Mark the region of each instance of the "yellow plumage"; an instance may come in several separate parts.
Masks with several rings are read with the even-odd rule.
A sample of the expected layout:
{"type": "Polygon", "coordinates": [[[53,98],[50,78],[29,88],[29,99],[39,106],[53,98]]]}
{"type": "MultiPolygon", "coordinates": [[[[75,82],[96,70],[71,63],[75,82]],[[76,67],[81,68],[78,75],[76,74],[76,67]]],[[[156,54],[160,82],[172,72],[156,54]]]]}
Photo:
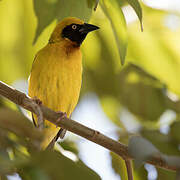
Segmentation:
{"type": "MultiPolygon", "coordinates": [[[[55,30],[52,34],[48,44],[36,54],[35,60],[34,60],[29,81],[29,97],[36,97],[42,101],[43,105],[47,106],[55,111],[59,111],[66,112],[68,117],[70,116],[74,109],[78,101],[79,96],[81,87],[82,75],[82,57],[80,49],[80,45],[77,44],[77,40],[73,40],[69,39],[69,30],[64,30],[65,37],[61,36],[63,29],[67,26],[71,28],[71,24],[83,25],[84,22],[76,18],[66,18],[56,26],[55,30]]],[[[57,127],[53,124],[46,120],[45,119],[44,140],[41,146],[44,150],[57,134],[60,128],[57,127]]],[[[74,30],[75,26],[73,26],[72,31],[74,34],[74,30]]],[[[37,124],[37,119],[35,116],[35,120],[37,124]]]]}

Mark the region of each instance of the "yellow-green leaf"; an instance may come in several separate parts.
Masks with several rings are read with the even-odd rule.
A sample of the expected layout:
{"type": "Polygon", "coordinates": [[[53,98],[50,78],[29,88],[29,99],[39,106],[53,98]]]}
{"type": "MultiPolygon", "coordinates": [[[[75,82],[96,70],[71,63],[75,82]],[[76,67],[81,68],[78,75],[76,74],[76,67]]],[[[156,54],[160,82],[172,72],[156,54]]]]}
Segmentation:
{"type": "Polygon", "coordinates": [[[126,0],[131,7],[133,8],[137,15],[139,19],[141,25],[141,29],[143,32],[142,18],[142,9],[139,2],[137,1],[139,0],[126,0]]]}
{"type": "Polygon", "coordinates": [[[55,20],[62,20],[63,18],[72,16],[77,17],[85,21],[88,21],[91,15],[93,7],[94,7],[94,0],[93,1],[85,0],[80,0],[76,1],[72,0],[34,0],[34,10],[38,20],[38,24],[35,37],[34,40],[35,43],[38,37],[47,26],[55,20]]]}
{"type": "Polygon", "coordinates": [[[118,47],[121,63],[123,65],[125,61],[126,52],[127,46],[127,35],[126,24],[125,20],[124,15],[121,8],[117,2],[116,0],[102,0],[101,2],[101,6],[104,12],[108,18],[110,22],[113,29],[114,35],[116,39],[116,42],[118,47]]]}

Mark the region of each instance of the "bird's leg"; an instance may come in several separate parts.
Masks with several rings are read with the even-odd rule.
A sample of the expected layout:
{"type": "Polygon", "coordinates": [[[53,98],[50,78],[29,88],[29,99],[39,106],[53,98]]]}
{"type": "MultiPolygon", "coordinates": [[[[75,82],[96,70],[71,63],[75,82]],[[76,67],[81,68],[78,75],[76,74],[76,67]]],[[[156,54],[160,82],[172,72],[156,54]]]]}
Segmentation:
{"type": "Polygon", "coordinates": [[[65,118],[69,118],[67,117],[67,113],[66,112],[58,111],[57,112],[59,115],[60,116],[57,120],[57,122],[58,122],[65,118]]]}
{"type": "Polygon", "coordinates": [[[57,123],[61,121],[62,119],[67,118],[67,116],[66,112],[58,111],[57,112],[59,115],[59,117],[56,122],[57,122],[57,123]]]}
{"type": "Polygon", "coordinates": [[[35,96],[35,97],[32,98],[32,99],[36,104],[40,106],[41,104],[42,106],[42,101],[35,96]]]}
{"type": "MultiPolygon", "coordinates": [[[[41,131],[44,127],[44,121],[43,117],[38,116],[37,119],[37,126],[41,131]]],[[[42,105],[42,101],[35,96],[35,97],[32,98],[32,100],[38,105],[36,106],[41,106],[42,105]]],[[[36,124],[34,120],[34,117],[33,120],[34,124],[36,124]]],[[[32,117],[33,117],[33,116],[32,115],[32,117]]]]}
{"type": "MultiPolygon", "coordinates": [[[[66,129],[60,128],[60,129],[57,135],[56,140],[60,137],[62,139],[63,139],[66,133],[66,129]]],[[[63,118],[67,118],[67,116],[66,112],[64,112],[58,111],[57,113],[61,116],[57,119],[57,123],[63,119],[63,118]]]]}
{"type": "Polygon", "coordinates": [[[49,150],[53,150],[55,143],[57,139],[57,135],[56,135],[49,144],[46,149],[49,150]]]}
{"type": "Polygon", "coordinates": [[[55,144],[59,137],[60,137],[62,140],[65,135],[66,131],[66,130],[62,128],[61,127],[57,134],[52,140],[49,144],[46,149],[51,150],[53,150],[55,144]],[[62,136],[63,136],[63,137],[62,138],[62,136]]]}

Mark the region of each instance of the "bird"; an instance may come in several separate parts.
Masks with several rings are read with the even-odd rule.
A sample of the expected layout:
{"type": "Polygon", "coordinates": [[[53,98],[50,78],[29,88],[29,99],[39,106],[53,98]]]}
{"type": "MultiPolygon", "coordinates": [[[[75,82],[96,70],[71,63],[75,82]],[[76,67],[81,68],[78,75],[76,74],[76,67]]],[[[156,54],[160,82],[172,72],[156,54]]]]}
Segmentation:
{"type": "MultiPolygon", "coordinates": [[[[99,27],[91,24],[86,23],[78,18],[74,17],[67,17],[58,23],[55,28],[51,35],[47,45],[40,50],[36,54],[33,62],[29,79],[28,95],[32,98],[38,99],[40,101],[46,106],[57,112],[64,112],[67,116],[69,118],[77,105],[80,93],[82,81],[82,55],[80,47],[89,32],[99,29],[99,27]]],[[[59,127],[50,122],[45,119],[44,121],[43,138],[40,148],[44,150],[55,143],[55,142],[59,137],[63,138],[65,134],[66,130],[59,127]]],[[[33,119],[35,126],[38,126],[38,121],[36,115],[33,114],[33,119]]]]}

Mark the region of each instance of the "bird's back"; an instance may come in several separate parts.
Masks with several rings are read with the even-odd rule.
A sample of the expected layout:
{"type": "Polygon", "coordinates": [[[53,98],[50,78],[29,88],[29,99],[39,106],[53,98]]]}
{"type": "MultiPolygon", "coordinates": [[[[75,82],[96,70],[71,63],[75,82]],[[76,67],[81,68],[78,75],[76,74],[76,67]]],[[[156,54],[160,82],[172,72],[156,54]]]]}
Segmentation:
{"type": "MultiPolygon", "coordinates": [[[[43,105],[47,106],[55,111],[59,111],[66,112],[69,117],[74,109],[78,101],[81,86],[82,76],[82,59],[80,49],[79,47],[75,47],[69,46],[66,41],[62,42],[49,44],[42,49],[37,54],[33,63],[32,69],[29,81],[29,97],[36,97],[42,101],[43,105]]],[[[42,145],[42,149],[46,147],[56,135],[59,130],[55,125],[45,120],[45,132],[44,141],[42,145]]]]}

